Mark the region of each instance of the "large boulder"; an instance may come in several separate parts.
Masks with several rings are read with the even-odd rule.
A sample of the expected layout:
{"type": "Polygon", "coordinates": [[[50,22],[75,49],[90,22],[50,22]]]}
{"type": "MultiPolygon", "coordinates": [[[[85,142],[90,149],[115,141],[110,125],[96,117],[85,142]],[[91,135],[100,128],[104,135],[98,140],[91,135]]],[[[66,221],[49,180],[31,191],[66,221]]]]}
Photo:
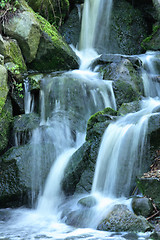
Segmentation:
{"type": "Polygon", "coordinates": [[[128,210],[128,208],[124,205],[115,205],[113,209],[111,211],[102,222],[98,225],[97,229],[100,230],[104,231],[121,232],[127,232],[125,231],[132,232],[144,232],[149,231],[153,228],[147,221],[144,217],[140,216],[136,216],[135,214],[128,210]]]}
{"type": "Polygon", "coordinates": [[[60,70],[67,70],[71,69],[78,68],[78,60],[75,54],[69,46],[63,40],[61,36],[55,28],[49,24],[49,22],[39,15],[37,15],[37,19],[39,20],[41,31],[41,38],[36,57],[29,66],[32,69],[40,71],[44,71],[55,70],[55,71],[60,70]]]}

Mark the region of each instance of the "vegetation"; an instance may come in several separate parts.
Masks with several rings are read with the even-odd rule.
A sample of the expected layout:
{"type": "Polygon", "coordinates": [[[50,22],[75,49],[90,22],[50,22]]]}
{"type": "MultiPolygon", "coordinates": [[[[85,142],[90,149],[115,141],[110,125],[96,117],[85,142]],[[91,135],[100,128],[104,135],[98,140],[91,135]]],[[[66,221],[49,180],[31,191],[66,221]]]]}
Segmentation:
{"type": "Polygon", "coordinates": [[[1,0],[0,3],[0,22],[4,22],[2,21],[7,20],[7,16],[10,12],[11,13],[13,14],[15,11],[16,13],[17,7],[19,4],[18,0],[1,0]]]}

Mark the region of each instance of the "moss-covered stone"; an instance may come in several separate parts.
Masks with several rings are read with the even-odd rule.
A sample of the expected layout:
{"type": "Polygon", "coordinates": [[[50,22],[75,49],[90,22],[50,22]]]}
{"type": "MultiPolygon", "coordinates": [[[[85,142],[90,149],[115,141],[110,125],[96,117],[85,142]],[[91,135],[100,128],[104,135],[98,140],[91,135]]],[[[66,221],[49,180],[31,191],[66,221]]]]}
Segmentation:
{"type": "Polygon", "coordinates": [[[160,179],[158,178],[146,178],[142,177],[137,179],[137,185],[139,189],[142,193],[145,196],[152,199],[158,208],[160,208],[160,179]]]}
{"type": "Polygon", "coordinates": [[[5,104],[8,92],[8,88],[7,81],[8,76],[6,68],[4,66],[0,65],[0,114],[5,104]]]}
{"type": "MultiPolygon", "coordinates": [[[[12,39],[8,39],[10,40],[4,40],[4,49],[0,49],[0,53],[4,55],[5,61],[5,63],[12,62],[15,64],[16,64],[17,68],[16,70],[19,72],[25,72],[27,70],[26,65],[23,58],[21,51],[21,50],[18,45],[16,40],[12,39]]],[[[16,69],[11,69],[11,71],[14,70],[16,69]]]]}
{"type": "Polygon", "coordinates": [[[2,154],[7,147],[8,145],[10,135],[11,125],[13,119],[12,118],[12,108],[11,103],[9,99],[7,99],[5,104],[1,112],[0,117],[0,155],[2,154]]]}
{"type": "Polygon", "coordinates": [[[37,13],[37,18],[40,24],[40,27],[42,32],[40,42],[37,53],[36,58],[29,66],[31,69],[40,70],[38,71],[61,70],[67,70],[75,68],[78,68],[77,58],[75,54],[72,50],[63,40],[61,36],[58,32],[55,27],[54,27],[45,19],[39,15],[37,13]]]}
{"type": "Polygon", "coordinates": [[[141,44],[144,49],[147,50],[159,51],[160,49],[160,23],[157,23],[157,24],[153,26],[153,30],[151,35],[150,35],[146,38],[145,38],[141,44]]]}

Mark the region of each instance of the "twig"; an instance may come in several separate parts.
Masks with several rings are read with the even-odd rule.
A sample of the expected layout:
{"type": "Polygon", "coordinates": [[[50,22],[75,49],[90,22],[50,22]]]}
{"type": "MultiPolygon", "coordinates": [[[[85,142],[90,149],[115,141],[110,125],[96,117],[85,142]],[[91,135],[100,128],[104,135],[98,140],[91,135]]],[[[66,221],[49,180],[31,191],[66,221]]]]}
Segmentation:
{"type": "Polygon", "coordinates": [[[157,211],[157,212],[150,216],[151,217],[146,218],[146,220],[150,220],[151,219],[160,213],[160,211],[157,211]]]}

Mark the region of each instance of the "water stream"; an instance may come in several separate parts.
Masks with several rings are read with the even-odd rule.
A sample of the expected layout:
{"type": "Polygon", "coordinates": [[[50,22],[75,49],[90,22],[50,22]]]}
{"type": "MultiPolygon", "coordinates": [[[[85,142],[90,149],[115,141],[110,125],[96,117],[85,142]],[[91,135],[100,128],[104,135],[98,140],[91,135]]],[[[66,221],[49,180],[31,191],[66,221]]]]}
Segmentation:
{"type": "MultiPolygon", "coordinates": [[[[40,126],[33,131],[31,141],[33,159],[31,171],[32,179],[31,187],[32,191],[32,203],[35,208],[31,209],[19,208],[21,209],[5,209],[0,211],[5,217],[0,222],[0,239],[7,240],[24,240],[41,239],[41,240],[52,239],[56,240],[83,239],[89,240],[108,239],[121,240],[127,239],[127,233],[112,233],[94,230],[98,223],[107,212],[117,203],[122,203],[126,205],[130,208],[130,200],[125,199],[130,195],[131,187],[138,170],[142,171],[143,152],[145,151],[147,127],[149,118],[155,114],[155,109],[160,106],[160,89],[157,69],[154,67],[155,57],[154,53],[149,53],[138,56],[143,62],[143,77],[145,93],[146,98],[141,101],[141,108],[138,112],[128,114],[109,125],[103,136],[98,155],[91,195],[94,195],[97,200],[97,205],[91,215],[87,216],[85,228],[74,228],[61,222],[61,216],[62,212],[70,207],[74,209],[77,202],[82,196],[75,196],[65,202],[65,197],[62,192],[60,183],[63,177],[64,171],[72,155],[85,141],[86,128],[87,122],[90,116],[98,111],[102,110],[106,107],[110,107],[116,110],[116,102],[111,81],[104,81],[98,73],[90,70],[89,66],[92,60],[98,57],[103,48],[104,41],[108,44],[112,4],[112,0],[86,0],[84,6],[81,35],[79,46],[79,50],[75,50],[81,60],[81,64],[79,69],[62,74],[55,75],[54,72],[43,77],[40,102],[41,106],[41,119],[40,126]],[[101,24],[101,31],[97,34],[99,30],[99,24],[101,24]]],[[[27,114],[33,111],[33,102],[26,82],[25,107],[25,113],[27,114]]],[[[135,235],[135,239],[147,239],[149,233],[135,235]]]]}

